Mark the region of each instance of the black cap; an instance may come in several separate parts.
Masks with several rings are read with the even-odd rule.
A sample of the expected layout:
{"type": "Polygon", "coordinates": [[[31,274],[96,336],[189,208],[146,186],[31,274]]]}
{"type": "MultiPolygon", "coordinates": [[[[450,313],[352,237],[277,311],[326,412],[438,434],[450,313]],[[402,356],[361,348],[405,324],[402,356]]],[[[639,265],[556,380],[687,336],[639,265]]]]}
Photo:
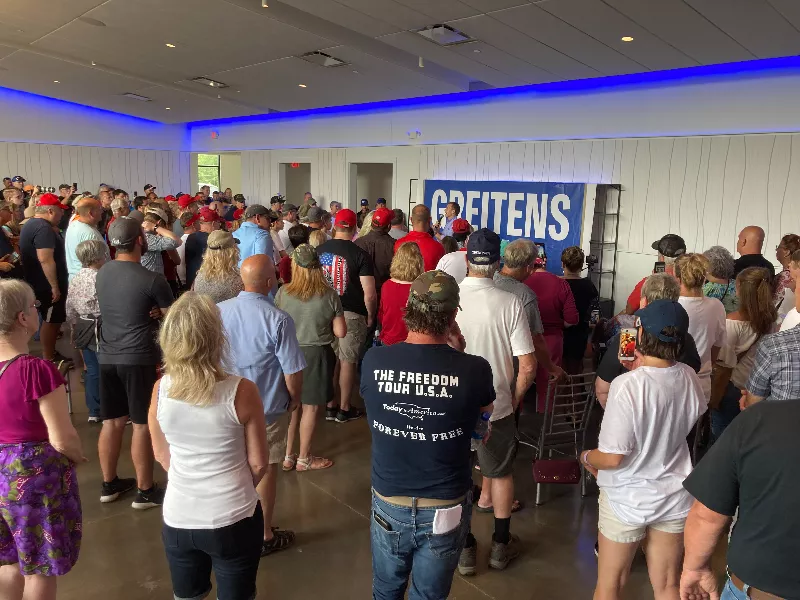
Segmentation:
{"type": "Polygon", "coordinates": [[[500,258],[501,241],[499,235],[487,228],[482,228],[470,235],[467,247],[467,258],[470,263],[478,265],[489,265],[498,262],[500,258]]]}
{"type": "Polygon", "coordinates": [[[146,191],[156,189],[156,187],[151,184],[146,184],[143,189],[146,191]]]}
{"type": "Polygon", "coordinates": [[[271,197],[270,203],[272,204],[279,203],[283,204],[285,202],[285,198],[282,195],[278,194],[271,197]]]}
{"type": "Polygon", "coordinates": [[[245,195],[241,194],[235,194],[232,201],[237,202],[246,203],[245,195]]]}
{"type": "Polygon", "coordinates": [[[123,246],[127,246],[133,243],[142,233],[141,225],[136,219],[126,216],[124,217],[118,217],[112,222],[108,232],[108,239],[110,244],[115,247],[123,246]]]}
{"type": "Polygon", "coordinates": [[[651,247],[665,257],[672,258],[676,258],[686,253],[686,244],[682,237],[675,234],[667,234],[660,239],[654,242],[651,247]]]}
{"type": "Polygon", "coordinates": [[[360,203],[362,207],[363,206],[369,206],[369,202],[368,199],[362,199],[360,203]]]}

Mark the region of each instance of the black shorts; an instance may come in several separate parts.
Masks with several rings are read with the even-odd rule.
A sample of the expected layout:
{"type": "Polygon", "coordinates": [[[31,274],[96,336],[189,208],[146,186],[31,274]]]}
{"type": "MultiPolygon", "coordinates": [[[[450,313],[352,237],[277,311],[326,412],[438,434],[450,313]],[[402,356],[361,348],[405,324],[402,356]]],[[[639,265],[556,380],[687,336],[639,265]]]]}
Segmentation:
{"type": "Polygon", "coordinates": [[[36,298],[40,304],[38,310],[43,322],[54,324],[63,324],[66,320],[66,296],[62,294],[61,298],[57,302],[53,303],[51,293],[37,295],[36,298]]]}
{"type": "Polygon", "coordinates": [[[491,423],[491,433],[486,443],[477,446],[477,455],[482,475],[488,478],[501,478],[512,474],[514,461],[517,454],[519,440],[514,413],[491,423]]]}
{"type": "Polygon", "coordinates": [[[263,513],[259,502],[253,515],[227,527],[197,530],[173,528],[165,524],[161,531],[171,575],[174,598],[181,600],[205,598],[211,590],[211,570],[215,572],[217,589],[216,597],[220,600],[242,600],[256,597],[256,581],[263,539],[263,513]]]}
{"type": "Polygon", "coordinates": [[[112,419],[129,416],[133,424],[146,425],[148,421],[148,412],[155,383],[157,379],[157,367],[153,365],[134,365],[100,364],[100,414],[102,419],[112,419]]]}

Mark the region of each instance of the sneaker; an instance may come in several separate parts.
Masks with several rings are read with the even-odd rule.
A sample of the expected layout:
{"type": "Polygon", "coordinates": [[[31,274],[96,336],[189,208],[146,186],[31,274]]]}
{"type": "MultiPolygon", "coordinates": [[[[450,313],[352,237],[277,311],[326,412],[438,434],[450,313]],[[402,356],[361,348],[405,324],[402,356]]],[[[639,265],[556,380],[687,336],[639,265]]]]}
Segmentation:
{"type": "Polygon", "coordinates": [[[89,416],[87,420],[89,424],[94,424],[101,423],[102,421],[100,417],[96,416],[89,416]]]}
{"type": "Polygon", "coordinates": [[[326,421],[335,421],[338,410],[338,408],[337,407],[329,408],[330,407],[326,408],[326,421]]]}
{"type": "Polygon", "coordinates": [[[495,569],[502,570],[506,568],[511,561],[519,556],[519,538],[512,534],[508,544],[503,544],[493,541],[491,551],[489,562],[489,566],[495,569]]]}
{"type": "Polygon", "coordinates": [[[336,415],[335,420],[338,423],[343,423],[354,420],[358,419],[364,416],[364,412],[357,408],[352,407],[347,411],[339,410],[336,415]]]}
{"type": "Polygon", "coordinates": [[[474,576],[477,571],[477,543],[472,546],[463,548],[459,556],[458,569],[459,573],[463,576],[474,576]]]}
{"type": "Polygon", "coordinates": [[[163,504],[165,490],[154,483],[150,490],[145,491],[138,489],[136,497],[132,503],[132,508],[139,510],[144,510],[160,506],[163,504]]]}
{"type": "Polygon", "coordinates": [[[101,503],[108,503],[116,501],[121,495],[131,490],[136,486],[136,482],[135,478],[131,478],[121,479],[117,476],[112,482],[103,482],[100,500],[101,503]]]}
{"type": "Polygon", "coordinates": [[[265,540],[262,544],[261,557],[264,557],[275,552],[288,549],[292,546],[295,540],[295,532],[288,530],[281,530],[274,527],[272,528],[273,536],[269,541],[265,540]]]}

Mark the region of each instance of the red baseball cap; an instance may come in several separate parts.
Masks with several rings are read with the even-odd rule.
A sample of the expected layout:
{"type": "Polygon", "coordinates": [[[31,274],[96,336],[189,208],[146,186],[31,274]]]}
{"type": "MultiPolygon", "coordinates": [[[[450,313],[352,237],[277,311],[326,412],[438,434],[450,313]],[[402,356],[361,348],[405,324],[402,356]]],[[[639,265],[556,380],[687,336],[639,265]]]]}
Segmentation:
{"type": "Polygon", "coordinates": [[[471,227],[468,221],[462,218],[458,218],[453,221],[452,226],[452,231],[455,233],[471,233],[471,227]]]}
{"type": "Polygon", "coordinates": [[[168,196],[164,197],[164,200],[168,202],[172,202],[176,201],[176,197],[172,195],[166,195],[168,196]]]}
{"type": "Polygon", "coordinates": [[[394,216],[393,212],[384,207],[382,207],[375,210],[372,217],[372,222],[374,226],[381,228],[389,226],[394,216]]]}
{"type": "Polygon", "coordinates": [[[185,209],[196,200],[187,194],[183,194],[177,198],[178,205],[181,209],[185,209]]]}
{"type": "Polygon", "coordinates": [[[63,210],[67,210],[69,208],[67,206],[61,203],[59,198],[55,195],[51,193],[47,193],[42,195],[39,199],[38,204],[46,206],[55,206],[63,210]]]}
{"type": "Polygon", "coordinates": [[[344,227],[348,228],[355,227],[357,223],[357,218],[355,212],[349,209],[342,209],[336,213],[335,217],[334,226],[337,227],[344,227]]]}
{"type": "Polygon", "coordinates": [[[200,209],[197,216],[199,220],[205,222],[211,222],[220,221],[221,217],[214,211],[206,207],[200,209]]]}

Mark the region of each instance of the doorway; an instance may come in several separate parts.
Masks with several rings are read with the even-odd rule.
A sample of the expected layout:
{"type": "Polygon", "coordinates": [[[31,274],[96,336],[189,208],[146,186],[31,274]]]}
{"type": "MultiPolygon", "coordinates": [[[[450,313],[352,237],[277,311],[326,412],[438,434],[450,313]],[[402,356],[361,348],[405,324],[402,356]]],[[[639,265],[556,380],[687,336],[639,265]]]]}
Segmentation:
{"type": "Polygon", "coordinates": [[[311,191],[311,163],[280,163],[280,188],[283,192],[287,201],[300,207],[303,203],[303,198],[305,193],[311,191]]]}
{"type": "Polygon", "coordinates": [[[393,183],[394,163],[350,163],[350,207],[354,210],[358,210],[362,199],[368,199],[370,208],[374,209],[378,198],[384,198],[389,209],[393,208],[393,183]]]}

